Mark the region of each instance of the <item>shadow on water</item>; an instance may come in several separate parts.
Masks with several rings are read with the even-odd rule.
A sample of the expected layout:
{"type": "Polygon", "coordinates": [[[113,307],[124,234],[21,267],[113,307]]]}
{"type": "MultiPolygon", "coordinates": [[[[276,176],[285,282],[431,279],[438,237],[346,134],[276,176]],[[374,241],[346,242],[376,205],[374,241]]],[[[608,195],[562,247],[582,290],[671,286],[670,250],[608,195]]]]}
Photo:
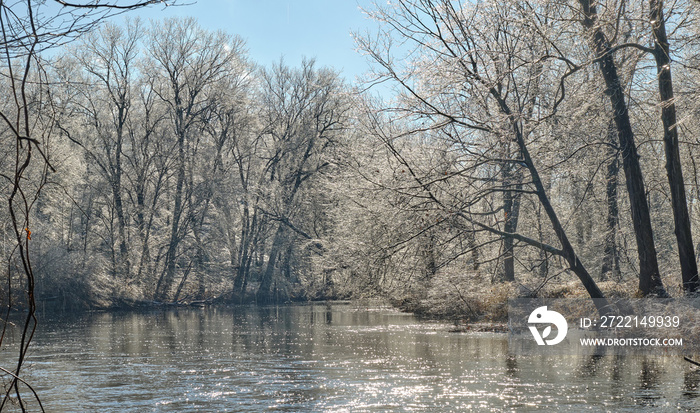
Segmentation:
{"type": "Polygon", "coordinates": [[[508,354],[505,359],[505,371],[508,377],[515,379],[517,379],[519,370],[516,356],[512,354],[508,354]]]}
{"type": "Polygon", "coordinates": [[[450,334],[449,325],[418,320],[413,316],[386,308],[361,308],[347,303],[287,306],[178,309],[163,311],[86,314],[78,316],[45,318],[35,340],[27,372],[50,412],[89,411],[111,412],[134,411],[398,411],[536,411],[540,409],[577,412],[583,409],[644,411],[691,410],[700,407],[699,388],[700,374],[673,358],[618,356],[566,357],[516,356],[509,352],[507,335],[495,333],[450,334]]]}
{"type": "Polygon", "coordinates": [[[699,390],[700,382],[700,370],[695,369],[684,372],[683,391],[683,397],[691,400],[696,399],[700,396],[699,390]]]}
{"type": "Polygon", "coordinates": [[[577,369],[576,375],[581,378],[596,377],[599,373],[598,371],[601,364],[603,364],[606,359],[605,356],[598,355],[594,355],[586,356],[582,357],[582,363],[577,369]]]}
{"type": "Polygon", "coordinates": [[[649,407],[657,407],[662,396],[658,389],[660,380],[663,375],[663,370],[661,366],[654,361],[644,357],[641,364],[641,370],[639,374],[639,390],[636,396],[636,401],[640,406],[649,407]]]}

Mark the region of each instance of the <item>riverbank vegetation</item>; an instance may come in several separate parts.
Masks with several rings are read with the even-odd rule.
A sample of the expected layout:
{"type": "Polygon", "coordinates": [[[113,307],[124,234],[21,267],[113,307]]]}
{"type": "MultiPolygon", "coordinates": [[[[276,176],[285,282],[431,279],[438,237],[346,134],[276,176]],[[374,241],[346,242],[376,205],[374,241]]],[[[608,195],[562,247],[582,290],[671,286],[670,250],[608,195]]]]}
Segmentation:
{"type": "MultiPolygon", "coordinates": [[[[695,293],[699,286],[696,261],[700,191],[698,166],[698,7],[696,3],[560,2],[553,1],[481,3],[401,0],[366,10],[379,24],[377,33],[355,35],[359,50],[374,64],[364,83],[351,84],[332,68],[321,67],[310,59],[295,67],[283,61],[264,67],[248,59],[244,41],[232,34],[207,30],[191,19],[168,19],[149,23],[133,19],[93,26],[74,41],[38,58],[27,75],[26,108],[35,139],[25,145],[41,150],[38,165],[20,177],[26,182],[26,216],[16,221],[3,211],[3,261],[8,271],[1,289],[3,304],[27,302],[28,291],[44,304],[67,309],[202,302],[240,303],[381,296],[412,311],[469,319],[502,319],[507,298],[533,296],[678,296],[695,293]],[[33,279],[25,278],[20,258],[31,255],[33,279]],[[27,250],[18,252],[11,238],[27,250]]],[[[11,56],[4,66],[3,89],[12,90],[15,61],[11,56]]],[[[8,145],[0,167],[9,178],[16,167],[8,145]]],[[[5,179],[2,190],[8,200],[14,195],[12,179],[5,179]]],[[[6,121],[4,135],[17,134],[6,121]]]]}

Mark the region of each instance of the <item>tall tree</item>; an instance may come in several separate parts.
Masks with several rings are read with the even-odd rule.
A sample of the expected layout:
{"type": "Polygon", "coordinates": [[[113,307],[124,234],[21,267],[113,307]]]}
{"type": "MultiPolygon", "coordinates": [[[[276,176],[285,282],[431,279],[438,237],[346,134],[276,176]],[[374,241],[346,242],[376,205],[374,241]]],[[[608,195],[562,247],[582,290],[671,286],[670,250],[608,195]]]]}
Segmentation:
{"type": "Polygon", "coordinates": [[[124,162],[127,129],[131,108],[136,104],[131,100],[135,93],[134,80],[134,72],[140,47],[139,43],[143,28],[138,21],[128,22],[125,29],[113,24],[108,24],[89,34],[76,48],[75,55],[79,65],[85,74],[85,81],[77,85],[83,97],[81,104],[83,117],[89,124],[80,137],[76,136],[64,127],[59,125],[71,140],[84,149],[90,161],[96,164],[99,172],[109,187],[111,196],[108,201],[116,219],[115,233],[110,234],[111,242],[113,274],[124,279],[128,277],[131,269],[127,244],[127,235],[128,225],[123,184],[125,173],[124,162]]]}
{"type": "Polygon", "coordinates": [[[639,289],[642,294],[646,295],[653,294],[663,296],[667,294],[661,280],[654,241],[650,214],[639,157],[629,114],[629,110],[622,84],[614,58],[615,54],[609,41],[598,21],[598,13],[594,4],[588,0],[578,0],[581,7],[581,16],[580,21],[590,34],[590,37],[599,67],[607,88],[606,93],[609,97],[614,121],[618,134],[626,180],[626,184],[637,246],[640,268],[639,289]]]}
{"type": "Polygon", "coordinates": [[[650,0],[650,20],[654,40],[653,55],[656,63],[661,112],[664,134],[663,138],[666,163],[666,168],[670,189],[676,237],[680,262],[683,290],[689,293],[697,292],[700,287],[700,282],[692,237],[690,221],[688,210],[679,149],[678,129],[671,68],[671,60],[662,0],[650,0]]]}
{"type": "Polygon", "coordinates": [[[187,168],[193,166],[192,151],[197,149],[194,143],[201,118],[211,103],[210,94],[214,92],[218,82],[223,78],[241,76],[243,67],[239,64],[244,45],[240,38],[226,35],[222,32],[212,33],[201,29],[194,19],[189,19],[166,19],[163,23],[153,27],[149,33],[148,40],[151,45],[149,52],[150,60],[148,64],[154,92],[168,107],[171,120],[172,132],[176,142],[175,186],[174,190],[170,234],[163,271],[157,282],[154,294],[157,300],[168,300],[175,277],[177,264],[178,248],[188,231],[191,222],[188,209],[188,197],[192,195],[191,188],[187,187],[187,168]]]}
{"type": "Polygon", "coordinates": [[[342,89],[342,84],[337,75],[329,69],[317,69],[312,61],[304,61],[299,69],[289,68],[281,62],[262,75],[263,87],[262,97],[263,105],[263,133],[269,147],[265,168],[273,196],[268,198],[265,212],[276,224],[265,268],[257,294],[257,302],[270,302],[277,294],[274,287],[277,261],[293,236],[311,237],[297,221],[299,198],[304,186],[329,164],[323,153],[333,144],[337,134],[345,127],[344,123],[348,105],[342,89]]]}

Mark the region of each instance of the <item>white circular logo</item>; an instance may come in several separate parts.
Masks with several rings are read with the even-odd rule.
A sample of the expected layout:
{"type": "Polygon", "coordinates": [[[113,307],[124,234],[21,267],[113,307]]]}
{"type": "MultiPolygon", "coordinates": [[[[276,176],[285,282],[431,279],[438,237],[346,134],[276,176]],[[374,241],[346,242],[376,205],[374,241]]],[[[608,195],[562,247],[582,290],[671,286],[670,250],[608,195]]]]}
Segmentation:
{"type": "Polygon", "coordinates": [[[529,325],[529,328],[538,345],[555,345],[563,341],[567,334],[568,330],[568,325],[566,320],[559,312],[548,310],[546,306],[542,306],[535,309],[530,315],[528,319],[528,323],[533,324],[545,324],[547,325],[541,333],[536,326],[529,325]],[[552,334],[552,324],[557,328],[557,335],[551,339],[546,339],[552,334]]]}

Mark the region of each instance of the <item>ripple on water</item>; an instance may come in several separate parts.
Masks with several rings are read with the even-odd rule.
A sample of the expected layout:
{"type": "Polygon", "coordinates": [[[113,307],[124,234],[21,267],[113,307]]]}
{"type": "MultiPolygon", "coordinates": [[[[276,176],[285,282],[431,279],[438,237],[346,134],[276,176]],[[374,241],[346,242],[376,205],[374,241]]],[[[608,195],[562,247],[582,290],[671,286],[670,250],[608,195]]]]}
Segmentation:
{"type": "Polygon", "coordinates": [[[461,334],[448,333],[449,325],[420,322],[411,316],[385,308],[359,309],[351,305],[312,305],[271,308],[191,309],[164,312],[112,315],[87,315],[71,319],[42,320],[46,329],[38,331],[25,374],[42,396],[48,412],[98,411],[102,412],[145,411],[338,411],[535,411],[541,409],[567,411],[627,411],[692,410],[700,408],[700,374],[677,359],[626,357],[614,357],[592,360],[576,357],[518,357],[508,354],[506,335],[493,333],[461,334]]]}

